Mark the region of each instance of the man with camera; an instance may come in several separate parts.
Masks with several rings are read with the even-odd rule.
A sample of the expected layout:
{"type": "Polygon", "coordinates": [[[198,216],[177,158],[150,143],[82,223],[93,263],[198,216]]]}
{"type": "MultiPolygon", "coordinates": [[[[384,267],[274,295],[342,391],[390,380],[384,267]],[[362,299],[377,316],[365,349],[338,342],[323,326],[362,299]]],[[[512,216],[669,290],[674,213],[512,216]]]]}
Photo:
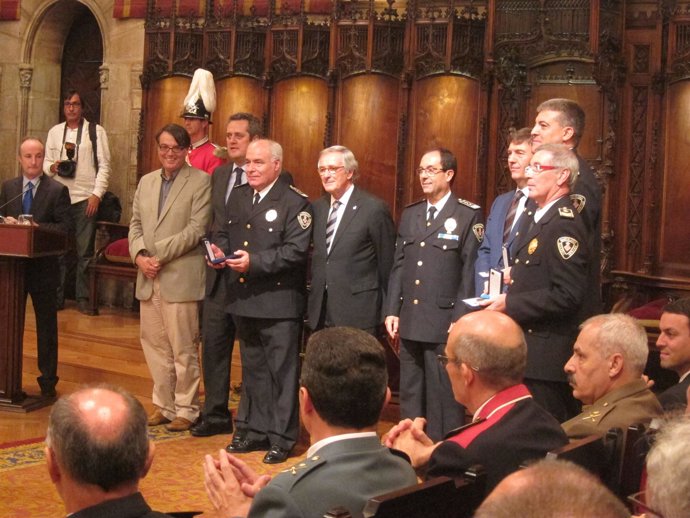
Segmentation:
{"type": "MultiPolygon", "coordinates": [[[[95,224],[100,202],[107,189],[110,172],[110,154],[106,132],[101,126],[86,120],[82,114],[82,100],[80,94],[74,90],[69,90],[63,97],[63,107],[65,122],[52,127],[48,133],[43,169],[45,173],[68,187],[71,201],[70,215],[75,231],[75,242],[77,258],[75,295],[80,313],[93,315],[88,298],[88,264],[94,253],[95,224]]],[[[58,289],[58,309],[64,307],[64,289],[66,273],[65,259],[63,255],[60,259],[60,285],[58,289]]]]}

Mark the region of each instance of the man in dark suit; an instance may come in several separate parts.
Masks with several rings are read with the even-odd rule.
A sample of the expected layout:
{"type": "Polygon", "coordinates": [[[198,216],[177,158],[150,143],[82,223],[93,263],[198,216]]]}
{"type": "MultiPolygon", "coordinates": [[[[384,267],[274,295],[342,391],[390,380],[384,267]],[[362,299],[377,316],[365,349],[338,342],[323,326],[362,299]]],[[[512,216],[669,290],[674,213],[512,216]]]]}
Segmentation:
{"type": "Polygon", "coordinates": [[[391,273],[385,310],[387,330],[391,338],[400,337],[400,361],[401,365],[400,400],[402,417],[423,417],[427,419],[429,436],[437,440],[462,423],[462,409],[454,400],[447,374],[438,364],[435,356],[443,352],[450,326],[467,310],[462,300],[474,296],[474,264],[484,231],[480,207],[468,201],[451,196],[451,184],[457,170],[457,161],[451,152],[445,149],[435,149],[424,154],[417,172],[426,199],[409,206],[404,210],[399,227],[393,267],[391,273]]]}
{"type": "Polygon", "coordinates": [[[274,477],[258,476],[244,462],[222,451],[217,461],[207,454],[204,466],[207,492],[220,517],[276,517],[322,516],[334,506],[344,506],[355,516],[360,516],[368,498],[415,484],[416,477],[408,461],[381,445],[376,434],[376,426],[383,407],[391,395],[387,387],[387,369],[383,348],[373,337],[359,329],[335,326],[312,334],[306,350],[299,392],[301,417],[312,444],[304,461],[274,477]]]}
{"type": "Polygon", "coordinates": [[[234,316],[241,347],[243,397],[248,421],[241,426],[248,431],[228,446],[228,451],[235,453],[269,450],[263,459],[265,463],[285,462],[298,437],[299,431],[297,400],[299,339],[305,302],[305,275],[307,255],[311,237],[311,208],[306,196],[288,183],[279,179],[282,165],[282,147],[277,142],[261,139],[249,143],[246,158],[247,184],[234,189],[229,198],[226,224],[217,235],[216,255],[228,257],[221,265],[232,270],[226,275],[228,293],[226,310],[234,316]]]}
{"type": "Polygon", "coordinates": [[[501,270],[511,265],[512,250],[519,227],[518,223],[523,212],[528,198],[527,180],[524,170],[532,157],[530,128],[523,128],[516,131],[512,129],[508,151],[508,166],[512,179],[516,184],[516,189],[499,195],[493,203],[487,220],[484,238],[479,248],[477,260],[475,264],[476,280],[475,279],[476,295],[479,296],[486,292],[486,285],[491,269],[501,270]],[[503,264],[503,251],[504,247],[508,254],[509,264],[503,264]]]}
{"type": "Polygon", "coordinates": [[[66,514],[72,518],[93,518],[116,517],[141,518],[163,518],[169,515],[152,511],[138,489],[139,481],[145,477],[153,461],[154,443],[148,439],[146,413],[140,402],[130,394],[115,386],[99,385],[81,389],[58,400],[52,408],[48,425],[45,453],[49,475],[65,505],[66,514]]]}
{"type": "Polygon", "coordinates": [[[585,125],[585,112],[574,100],[557,98],[545,101],[538,106],[535,124],[532,130],[532,143],[533,151],[543,144],[564,144],[577,155],[579,173],[570,195],[572,204],[580,215],[587,232],[587,240],[592,259],[589,265],[586,297],[588,301],[582,309],[581,322],[589,317],[602,312],[602,306],[600,273],[602,189],[588,162],[577,153],[577,147],[581,140],[585,125]]]}
{"type": "Polygon", "coordinates": [[[354,183],[358,175],[358,164],[352,151],[342,146],[333,146],[321,151],[318,163],[318,171],[326,194],[313,204],[314,219],[313,252],[311,263],[311,289],[308,305],[308,320],[312,330],[335,326],[348,326],[362,329],[375,335],[378,327],[383,321],[381,308],[387,286],[395,245],[395,227],[389,210],[384,202],[358,187],[354,183]]]}
{"type": "MultiPolygon", "coordinates": [[[[206,294],[203,307],[202,330],[203,341],[202,358],[205,399],[200,420],[190,428],[192,436],[210,436],[223,433],[232,433],[233,429],[232,417],[228,407],[231,361],[235,337],[235,327],[232,316],[225,311],[226,295],[225,269],[213,269],[208,267],[206,278],[206,294]]],[[[261,123],[253,114],[239,112],[230,116],[226,128],[226,142],[229,159],[229,163],[216,168],[211,178],[211,198],[213,217],[208,238],[213,243],[214,236],[226,222],[227,205],[233,188],[246,183],[245,166],[247,148],[250,142],[261,135],[261,123]]],[[[238,420],[245,421],[244,409],[238,410],[238,420]]]]}
{"type": "MultiPolygon", "coordinates": [[[[17,223],[20,214],[32,214],[33,224],[52,230],[69,233],[72,227],[69,215],[70,205],[69,191],[67,187],[43,174],[44,145],[40,140],[32,137],[25,137],[20,144],[18,158],[22,171],[22,176],[3,183],[0,195],[0,215],[5,216],[5,223],[17,223]]],[[[57,257],[44,257],[27,260],[25,265],[24,296],[30,293],[36,318],[38,363],[40,375],[37,379],[42,395],[52,398],[56,396],[58,345],[57,322],[57,289],[59,281],[59,269],[57,257]]]]}
{"type": "Polygon", "coordinates": [[[527,360],[528,349],[524,335],[517,323],[507,316],[496,312],[478,311],[463,316],[453,326],[443,353],[438,358],[450,377],[455,398],[474,414],[472,423],[451,432],[443,441],[434,443],[424,432],[424,419],[404,420],[391,429],[385,442],[387,446],[398,449],[408,454],[414,468],[427,468],[427,477],[447,476],[461,479],[464,472],[473,465],[480,464],[487,470],[487,490],[491,490],[503,478],[531,460],[542,458],[550,451],[566,444],[568,440],[557,421],[535,402],[522,381],[527,360]]]}
{"type": "Polygon", "coordinates": [[[527,337],[528,357],[525,381],[536,401],[562,422],[579,413],[579,405],[573,397],[563,368],[570,357],[581,320],[582,306],[590,303],[586,297],[589,265],[591,260],[587,230],[580,216],[573,207],[569,195],[575,181],[578,164],[576,155],[563,144],[547,144],[537,149],[526,171],[528,179],[529,196],[538,206],[527,228],[514,246],[515,260],[510,272],[510,283],[507,294],[503,294],[488,303],[488,309],[505,312],[521,325],[527,337]]]}
{"type": "Polygon", "coordinates": [[[674,371],[679,377],[679,383],[658,395],[659,399],[665,411],[686,409],[687,403],[687,392],[690,385],[690,298],[682,298],[666,305],[660,319],[660,334],[656,344],[660,352],[660,363],[662,367],[674,371]]]}

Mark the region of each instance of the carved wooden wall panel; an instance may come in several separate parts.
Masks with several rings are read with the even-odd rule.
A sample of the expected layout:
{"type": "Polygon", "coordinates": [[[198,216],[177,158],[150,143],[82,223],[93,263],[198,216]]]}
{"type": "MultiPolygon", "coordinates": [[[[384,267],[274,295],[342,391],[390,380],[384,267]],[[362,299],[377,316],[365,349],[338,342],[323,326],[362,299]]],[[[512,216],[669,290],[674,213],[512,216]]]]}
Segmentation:
{"type": "Polygon", "coordinates": [[[338,122],[332,144],[341,144],[351,149],[357,158],[360,168],[360,177],[357,183],[387,202],[393,211],[396,207],[396,164],[398,135],[400,130],[399,109],[399,82],[387,76],[372,74],[356,76],[346,80],[340,85],[335,118],[338,122]]]}
{"type": "Polygon", "coordinates": [[[180,116],[182,112],[182,105],[190,84],[190,79],[185,77],[170,77],[154,83],[144,94],[146,96],[143,113],[144,121],[144,131],[142,143],[142,166],[139,173],[144,174],[160,167],[154,135],[165,125],[171,123],[182,124],[183,120],[180,116]]]}
{"type": "Polygon", "coordinates": [[[476,169],[476,156],[481,115],[479,109],[480,86],[477,81],[457,76],[438,76],[414,83],[411,99],[410,114],[412,139],[409,147],[407,173],[406,204],[419,199],[422,195],[418,179],[413,173],[424,152],[435,147],[446,147],[454,152],[458,160],[458,171],[452,188],[456,195],[477,202],[476,189],[478,173],[476,169]]]}
{"type": "Polygon", "coordinates": [[[666,151],[660,226],[658,230],[660,236],[659,243],[659,270],[669,275],[690,275],[690,233],[688,229],[688,193],[690,193],[690,174],[688,174],[688,151],[690,147],[690,116],[687,109],[690,105],[690,81],[681,81],[670,86],[667,93],[666,116],[666,151]]]}
{"type": "Polygon", "coordinates": [[[318,154],[323,148],[327,120],[328,104],[328,90],[326,82],[320,79],[305,76],[282,81],[274,85],[271,95],[270,135],[284,147],[284,168],[291,172],[297,186],[312,198],[318,197],[321,193],[321,184],[316,168],[318,154]]]}
{"type": "Polygon", "coordinates": [[[225,146],[226,124],[228,117],[232,114],[238,112],[248,112],[253,114],[263,121],[264,117],[266,92],[259,80],[240,76],[230,78],[221,80],[216,82],[217,102],[217,109],[213,116],[213,122],[211,133],[213,142],[221,146],[225,146]]]}

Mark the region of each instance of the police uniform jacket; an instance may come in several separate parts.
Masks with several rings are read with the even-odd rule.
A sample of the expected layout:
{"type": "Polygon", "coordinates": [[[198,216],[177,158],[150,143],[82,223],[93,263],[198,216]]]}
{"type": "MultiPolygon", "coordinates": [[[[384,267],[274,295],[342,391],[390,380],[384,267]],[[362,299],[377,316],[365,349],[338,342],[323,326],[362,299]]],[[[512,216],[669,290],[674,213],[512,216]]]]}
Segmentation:
{"type": "Polygon", "coordinates": [[[446,343],[448,326],[464,314],[466,308],[462,300],[474,296],[474,266],[479,245],[483,237],[484,229],[480,206],[451,196],[432,222],[427,226],[427,202],[423,200],[407,207],[402,214],[397,237],[395,255],[389,283],[385,315],[400,316],[399,335],[404,339],[432,343],[446,343]]]}
{"type": "Polygon", "coordinates": [[[373,328],[382,323],[381,309],[392,265],[395,245],[395,228],[389,210],[382,200],[355,186],[342,215],[329,252],[326,247],[326,227],[331,208],[331,197],[328,193],[313,204],[314,216],[313,254],[311,261],[311,288],[308,307],[309,325],[313,329],[318,325],[326,289],[333,325],[363,328],[373,328]]]}
{"type": "Polygon", "coordinates": [[[382,446],[376,436],[340,440],[323,446],[313,456],[275,476],[256,496],[249,511],[249,518],[278,518],[321,517],[330,509],[337,506],[344,506],[355,516],[360,515],[367,501],[374,496],[416,484],[416,475],[409,463],[401,456],[382,446]]]}
{"type": "Polygon", "coordinates": [[[242,273],[230,269],[225,277],[227,282],[227,312],[240,317],[289,319],[302,317],[305,305],[305,273],[307,256],[311,238],[311,207],[305,195],[284,181],[277,181],[258,205],[253,205],[254,190],[247,184],[234,188],[228,201],[227,222],[218,234],[218,246],[228,255],[239,249],[246,250],[250,256],[249,271],[242,273]]]}
{"type": "Polygon", "coordinates": [[[569,196],[563,196],[535,223],[519,237],[515,247],[515,259],[511,272],[512,283],[508,289],[506,300],[506,313],[516,321],[524,330],[528,347],[528,359],[525,377],[540,380],[567,382],[563,367],[571,355],[581,318],[580,312],[586,303],[586,288],[590,257],[586,230],[578,212],[573,209],[569,196]]]}
{"type": "Polygon", "coordinates": [[[547,452],[567,444],[568,440],[556,419],[534,401],[525,386],[521,384],[507,388],[498,393],[484,405],[473,423],[453,432],[433,451],[428,465],[427,478],[446,476],[453,478],[462,478],[466,469],[475,464],[480,464],[485,468],[487,476],[487,493],[509,474],[519,469],[521,465],[530,460],[544,458],[547,452]]]}
{"type": "Polygon", "coordinates": [[[626,430],[631,424],[642,423],[647,424],[654,418],[662,415],[662,408],[655,395],[649,389],[644,381],[640,379],[627,384],[606,394],[591,405],[582,406],[584,412],[561,424],[569,438],[580,438],[595,434],[604,435],[610,428],[619,428],[626,430]]]}

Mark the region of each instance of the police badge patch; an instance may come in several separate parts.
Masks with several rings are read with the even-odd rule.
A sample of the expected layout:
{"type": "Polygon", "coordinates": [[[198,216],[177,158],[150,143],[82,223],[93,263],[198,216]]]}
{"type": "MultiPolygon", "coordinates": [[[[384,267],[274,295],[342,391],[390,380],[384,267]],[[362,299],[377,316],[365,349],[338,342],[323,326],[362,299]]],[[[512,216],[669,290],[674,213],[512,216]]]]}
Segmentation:
{"type": "Polygon", "coordinates": [[[563,259],[567,260],[573,256],[574,256],[579,246],[579,242],[575,239],[567,236],[562,237],[558,238],[557,243],[558,250],[563,259]]]}
{"type": "Polygon", "coordinates": [[[485,229],[483,224],[479,223],[481,224],[475,224],[472,228],[473,232],[479,243],[483,241],[485,229]]]}
{"type": "Polygon", "coordinates": [[[576,209],[578,213],[581,213],[585,206],[586,202],[586,197],[580,194],[570,194],[570,198],[574,208],[576,209]]]}
{"type": "Polygon", "coordinates": [[[311,224],[312,220],[312,216],[309,212],[303,211],[297,215],[297,219],[299,224],[303,230],[306,230],[311,224]]]}

